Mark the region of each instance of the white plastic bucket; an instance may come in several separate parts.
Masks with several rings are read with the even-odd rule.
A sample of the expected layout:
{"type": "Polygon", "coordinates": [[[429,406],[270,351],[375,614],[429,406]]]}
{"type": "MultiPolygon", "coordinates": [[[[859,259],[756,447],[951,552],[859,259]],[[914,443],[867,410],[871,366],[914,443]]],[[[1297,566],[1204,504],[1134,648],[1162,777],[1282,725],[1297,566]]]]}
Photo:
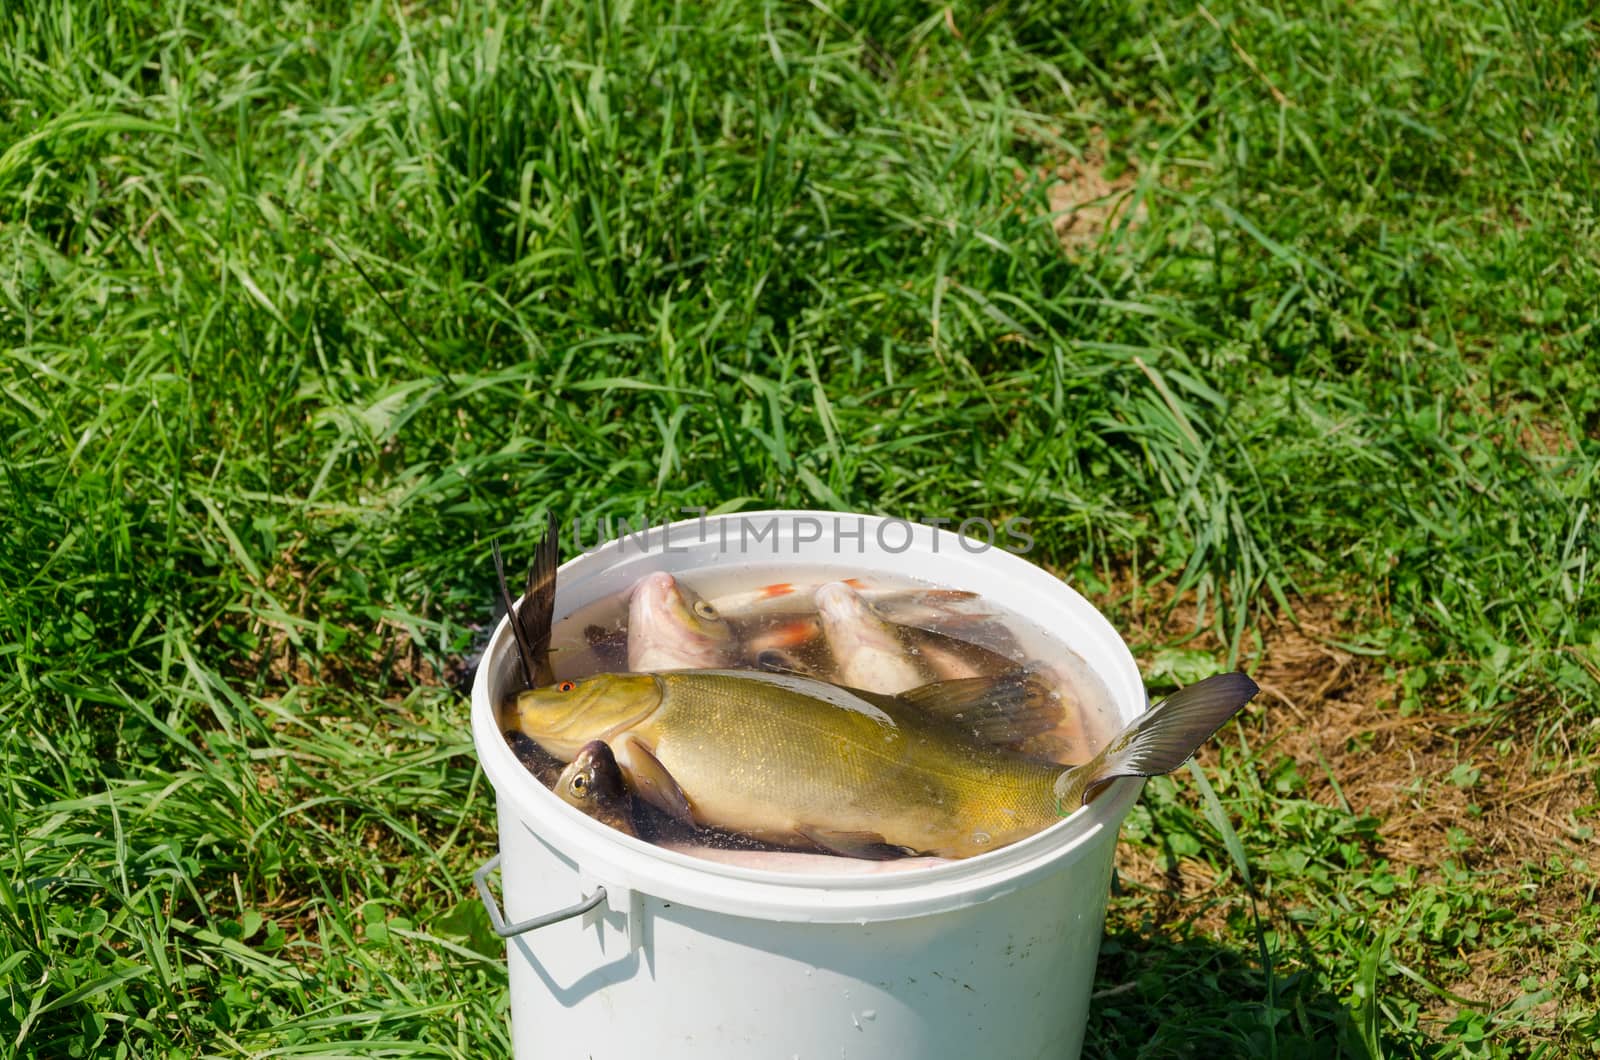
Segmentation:
{"type": "MultiPolygon", "coordinates": [[[[480,875],[480,888],[498,927],[565,913],[565,918],[508,937],[512,1029],[516,1058],[675,1058],[1076,1057],[1081,1048],[1118,831],[1141,782],[1120,780],[1086,809],[1020,843],[965,861],[886,874],[818,876],[735,867],[652,846],[603,826],[560,801],[524,769],[500,733],[495,706],[518,682],[513,637],[501,622],[474,682],[472,718],[477,751],[498,798],[503,921],[480,875]]],[[[731,564],[803,568],[848,565],[974,590],[1048,629],[1080,655],[1107,687],[1122,725],[1149,706],[1133,657],[1109,623],[1079,594],[1023,558],[933,528],[870,516],[784,511],[691,520],[620,539],[569,561],[559,572],[556,619],[626,588],[648,571],[687,572],[731,564]]]]}

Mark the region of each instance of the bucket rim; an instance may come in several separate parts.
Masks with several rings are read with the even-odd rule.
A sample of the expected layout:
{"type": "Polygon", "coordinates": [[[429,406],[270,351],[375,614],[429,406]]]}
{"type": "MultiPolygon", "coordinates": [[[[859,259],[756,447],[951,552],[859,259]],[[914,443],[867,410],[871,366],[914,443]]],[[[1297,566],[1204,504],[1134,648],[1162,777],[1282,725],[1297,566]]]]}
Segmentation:
{"type": "MultiPolygon", "coordinates": [[[[616,831],[563,802],[520,763],[501,733],[490,686],[514,642],[506,615],[498,623],[481,658],[471,691],[471,724],[478,758],[497,795],[502,830],[512,821],[575,867],[588,888],[599,883],[615,894],[634,890],[666,901],[720,913],[768,920],[831,923],[863,923],[951,911],[993,900],[1063,867],[1103,842],[1112,842],[1142,788],[1142,780],[1127,777],[1113,782],[1097,799],[1035,835],[994,851],[944,864],[893,872],[860,874],[795,873],[736,866],[667,849],[616,831]]],[[[620,566],[631,544],[636,562],[659,554],[648,535],[660,532],[660,543],[707,544],[710,531],[733,519],[778,519],[781,533],[801,519],[852,519],[871,529],[891,520],[911,527],[910,551],[958,555],[959,536],[946,530],[883,516],[819,510],[777,509],[690,518],[650,529],[644,539],[621,537],[569,559],[558,568],[557,622],[590,600],[574,605],[562,590],[620,566]]],[[[1105,683],[1121,725],[1149,707],[1139,672],[1125,641],[1091,603],[1055,576],[1017,554],[993,547],[985,552],[962,554],[970,567],[991,567],[1072,609],[1077,623],[1094,628],[1097,652],[1079,652],[1105,683]]],[[[860,554],[858,566],[874,569],[874,553],[860,554]]]]}

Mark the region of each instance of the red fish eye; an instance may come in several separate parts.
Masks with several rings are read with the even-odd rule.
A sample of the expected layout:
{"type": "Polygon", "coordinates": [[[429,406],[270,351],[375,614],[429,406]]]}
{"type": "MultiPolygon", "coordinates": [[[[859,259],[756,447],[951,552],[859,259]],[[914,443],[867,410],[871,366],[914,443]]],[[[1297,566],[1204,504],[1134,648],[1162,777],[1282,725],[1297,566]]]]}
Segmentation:
{"type": "Polygon", "coordinates": [[[558,691],[565,693],[573,690],[577,687],[576,682],[568,680],[560,682],[557,686],[558,691]]]}

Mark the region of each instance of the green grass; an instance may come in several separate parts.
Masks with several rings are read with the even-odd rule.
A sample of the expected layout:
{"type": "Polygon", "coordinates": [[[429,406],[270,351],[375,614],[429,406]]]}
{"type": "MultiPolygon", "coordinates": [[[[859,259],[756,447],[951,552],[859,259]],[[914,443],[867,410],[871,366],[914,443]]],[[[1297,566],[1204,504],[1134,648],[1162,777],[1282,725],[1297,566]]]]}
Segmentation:
{"type": "MultiPolygon", "coordinates": [[[[1324,792],[1316,760],[1281,762],[1252,723],[1223,735],[1204,790],[1188,775],[1151,784],[1124,842],[1210,867],[1217,889],[1165,917],[1139,886],[1115,898],[1087,1050],[1114,1056],[1568,1056],[1600,1037],[1600,961],[1591,859],[1598,755],[1600,374],[1596,21],[1582,3],[1022,3],[951,10],[886,4],[462,6],[78,2],[0,10],[0,1052],[46,1055],[498,1055],[508,1051],[504,968],[467,881],[494,846],[492,803],[448,681],[492,615],[489,540],[523,546],[544,520],[669,519],[683,507],[825,506],[915,517],[1026,516],[1045,562],[1121,619],[1138,614],[1145,590],[1197,604],[1196,631],[1136,645],[1157,684],[1186,666],[1253,665],[1277,622],[1332,596],[1347,612],[1340,642],[1382,675],[1394,717],[1425,716],[1534,778],[1568,775],[1577,803],[1534,856],[1489,857],[1468,818],[1452,848],[1404,856],[1365,810],[1324,792]],[[1085,251],[1064,253],[1046,216],[1049,173],[1101,144],[1144,212],[1085,251]],[[1513,986],[1492,1000],[1460,993],[1487,966],[1513,986]],[[1539,912],[1532,892],[1576,896],[1539,912]]],[[[1418,794],[1477,783],[1469,772],[1406,777],[1418,794]]]]}

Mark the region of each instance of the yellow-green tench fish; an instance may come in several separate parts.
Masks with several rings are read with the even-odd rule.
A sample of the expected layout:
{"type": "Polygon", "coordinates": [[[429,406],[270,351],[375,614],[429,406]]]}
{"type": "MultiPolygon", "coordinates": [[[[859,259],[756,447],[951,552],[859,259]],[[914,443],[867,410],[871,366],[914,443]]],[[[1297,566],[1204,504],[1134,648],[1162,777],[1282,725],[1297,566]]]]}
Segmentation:
{"type": "Polygon", "coordinates": [[[1259,690],[1243,673],[1222,674],[1184,689],[1135,720],[1087,763],[1068,769],[999,749],[1008,736],[984,739],[988,707],[1036,716],[1034,696],[989,696],[994,687],[1016,691],[1022,678],[985,678],[944,682],[894,696],[855,691],[796,674],[721,669],[637,674],[603,674],[519,693],[509,720],[558,759],[571,760],[589,741],[604,740],[633,793],[682,821],[739,832],[769,843],[863,857],[919,854],[960,859],[1002,847],[1052,825],[1115,777],[1156,775],[1176,768],[1259,690]]]}

